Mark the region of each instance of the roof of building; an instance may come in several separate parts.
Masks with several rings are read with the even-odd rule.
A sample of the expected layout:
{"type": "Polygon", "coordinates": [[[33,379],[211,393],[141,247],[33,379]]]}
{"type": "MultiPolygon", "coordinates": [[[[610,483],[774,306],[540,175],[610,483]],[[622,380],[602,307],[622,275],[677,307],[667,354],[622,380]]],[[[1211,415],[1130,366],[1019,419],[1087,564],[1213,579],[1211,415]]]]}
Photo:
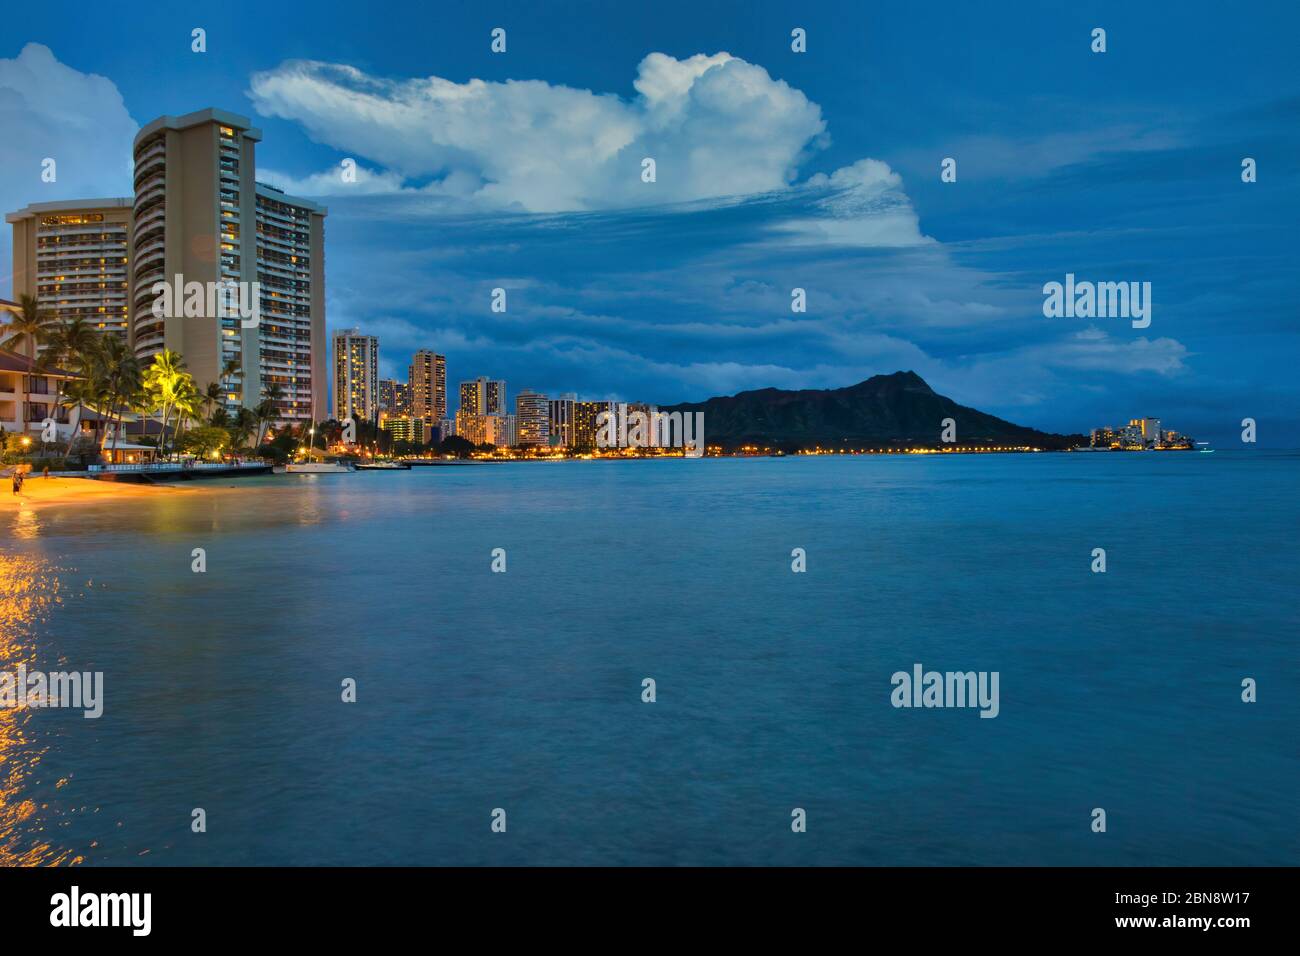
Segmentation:
{"type": "Polygon", "coordinates": [[[52,367],[44,368],[24,355],[0,347],[0,371],[60,378],[79,378],[76,374],[52,367]]]}
{"type": "Polygon", "coordinates": [[[209,123],[217,123],[241,129],[247,137],[255,141],[262,140],[262,131],[258,128],[251,126],[251,120],[244,116],[216,108],[207,108],[179,116],[165,115],[157,118],[141,128],[134,138],[134,145],[139,145],[144,139],[160,129],[169,129],[180,130],[209,123]]]}
{"type": "Polygon", "coordinates": [[[287,193],[281,188],[259,180],[255,182],[255,190],[256,194],[291,205],[300,207],[323,216],[328,215],[328,208],[305,198],[287,193]]]}
{"type": "Polygon", "coordinates": [[[68,200],[30,204],[19,210],[5,214],[5,220],[10,223],[16,223],[25,218],[31,218],[42,214],[72,211],[119,210],[129,211],[133,207],[134,199],[129,197],[112,197],[110,198],[94,198],[79,200],[68,200]]]}

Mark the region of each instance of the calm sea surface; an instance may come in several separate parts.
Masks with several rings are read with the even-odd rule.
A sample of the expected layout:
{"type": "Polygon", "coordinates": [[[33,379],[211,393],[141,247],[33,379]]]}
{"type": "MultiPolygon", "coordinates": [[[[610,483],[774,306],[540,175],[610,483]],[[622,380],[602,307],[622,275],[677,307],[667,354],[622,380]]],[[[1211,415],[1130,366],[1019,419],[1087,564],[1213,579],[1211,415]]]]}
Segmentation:
{"type": "Polygon", "coordinates": [[[1296,592],[1300,577],[1300,454],[1197,453],[529,463],[329,476],[282,476],[189,486],[181,494],[0,515],[0,667],[104,671],[105,712],[0,709],[0,861],[178,864],[1300,864],[1300,686],[1296,592]],[[918,662],[927,669],[1000,672],[1000,716],[982,720],[975,709],[893,709],[890,676],[918,662]],[[1240,701],[1244,677],[1258,680],[1258,703],[1240,701]],[[807,810],[808,832],[790,832],[793,807],[807,810]],[[1107,810],[1107,833],[1090,832],[1092,808],[1107,810]],[[1108,573],[1089,572],[1095,547],[1106,548],[1108,573]],[[790,572],[794,547],[807,549],[807,573],[790,572]],[[507,550],[507,573],[490,572],[492,549],[507,550]],[[340,702],[342,679],[357,680],[357,703],[340,702]],[[507,833],[490,832],[492,809],[507,810],[507,833]],[[207,833],[190,832],[193,808],[206,810],[207,833]],[[191,572],[192,549],[206,549],[207,573],[191,572]],[[657,681],[657,703],[641,703],[644,677],[657,681]]]}

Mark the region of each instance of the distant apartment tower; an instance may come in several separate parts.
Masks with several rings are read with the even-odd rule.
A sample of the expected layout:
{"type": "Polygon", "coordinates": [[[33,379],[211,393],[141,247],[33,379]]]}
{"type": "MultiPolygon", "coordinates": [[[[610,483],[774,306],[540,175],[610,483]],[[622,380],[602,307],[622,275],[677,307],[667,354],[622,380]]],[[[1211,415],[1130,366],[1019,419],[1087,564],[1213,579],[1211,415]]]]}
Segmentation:
{"type": "Polygon", "coordinates": [[[484,444],[487,440],[487,431],[489,427],[486,416],[458,409],[455,420],[455,434],[459,437],[463,438],[475,445],[484,444]]]}
{"type": "Polygon", "coordinates": [[[1161,424],[1159,419],[1149,418],[1134,419],[1130,420],[1130,427],[1137,429],[1140,433],[1143,442],[1147,445],[1159,444],[1161,437],[1161,424]]]}
{"type": "Polygon", "coordinates": [[[502,380],[490,380],[480,376],[475,380],[462,382],[460,386],[460,401],[459,410],[474,415],[505,415],[507,411],[506,406],[506,383],[502,380]]]}
{"type": "Polygon", "coordinates": [[[338,422],[350,418],[374,422],[378,420],[379,404],[378,359],[379,345],[377,337],[363,334],[356,328],[336,332],[332,338],[332,368],[334,403],[333,416],[338,422]]]}
{"type": "Polygon", "coordinates": [[[518,445],[517,416],[513,414],[488,416],[497,423],[497,440],[492,442],[499,447],[513,447],[518,445]]]}
{"type": "Polygon", "coordinates": [[[392,379],[379,379],[379,413],[381,417],[401,417],[410,415],[409,391],[407,383],[400,382],[392,379]]]}
{"type": "Polygon", "coordinates": [[[600,427],[599,416],[603,413],[614,414],[614,408],[611,402],[584,402],[574,402],[574,422],[573,429],[574,435],[571,447],[589,450],[595,448],[600,427]]]}
{"type": "Polygon", "coordinates": [[[516,415],[478,415],[462,411],[457,413],[454,433],[476,445],[490,444],[499,448],[510,447],[517,443],[516,415]]]}
{"type": "Polygon", "coordinates": [[[1119,438],[1115,430],[1108,426],[1091,429],[1091,447],[1108,448],[1118,442],[1119,438]]]}
{"type": "Polygon", "coordinates": [[[484,385],[484,415],[507,415],[506,392],[506,382],[499,380],[485,380],[484,385]]]}
{"type": "Polygon", "coordinates": [[[550,408],[548,398],[543,394],[526,389],[517,394],[515,402],[515,416],[517,431],[516,444],[530,447],[549,445],[550,425],[550,408]]]}
{"type": "Polygon", "coordinates": [[[572,448],[574,442],[574,407],[576,403],[576,396],[573,392],[556,399],[549,400],[549,427],[550,443],[572,448]]]}
{"type": "Polygon", "coordinates": [[[14,299],[26,294],[36,297],[40,309],[60,324],[80,318],[92,329],[129,339],[130,291],[129,269],[133,201],[129,198],[32,204],[5,217],[12,226],[13,282],[14,299]]]}
{"type": "Polygon", "coordinates": [[[483,392],[484,379],[480,378],[474,381],[462,382],[459,388],[458,418],[461,414],[476,416],[482,415],[485,403],[483,392]]]}
{"type": "Polygon", "coordinates": [[[276,420],[291,421],[325,417],[326,400],[323,207],[256,182],[255,147],[263,135],[243,117],[214,108],[177,117],[163,116],[143,127],[134,141],[135,193],[131,242],[131,334],[137,356],[145,361],[165,348],[179,352],[201,388],[208,382],[221,381],[228,407],[254,407],[272,382],[283,391],[276,420]],[[260,283],[260,322],[246,327],[238,316],[190,318],[154,315],[155,282],[174,283],[178,275],[186,283],[260,283]]]}
{"type": "Polygon", "coordinates": [[[446,357],[425,349],[416,352],[408,369],[408,380],[410,412],[413,416],[436,421],[446,416],[447,408],[446,379],[446,357]]]}
{"type": "Polygon", "coordinates": [[[429,429],[425,422],[422,418],[407,416],[395,416],[386,419],[381,427],[390,434],[394,441],[401,441],[410,442],[421,446],[427,443],[429,429]]]}

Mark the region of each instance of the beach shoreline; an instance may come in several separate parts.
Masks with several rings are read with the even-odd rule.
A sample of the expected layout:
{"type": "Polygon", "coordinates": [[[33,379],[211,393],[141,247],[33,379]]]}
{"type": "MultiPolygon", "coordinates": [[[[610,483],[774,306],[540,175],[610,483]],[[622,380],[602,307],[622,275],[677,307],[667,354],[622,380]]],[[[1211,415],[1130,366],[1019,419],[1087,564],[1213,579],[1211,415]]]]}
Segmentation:
{"type": "Polygon", "coordinates": [[[0,512],[20,511],[25,508],[43,508],[52,506],[126,498],[143,498],[174,494],[184,494],[194,489],[158,484],[145,484],[100,480],[92,478],[46,477],[36,474],[27,476],[18,494],[13,494],[9,476],[5,476],[3,485],[0,489],[0,512]]]}

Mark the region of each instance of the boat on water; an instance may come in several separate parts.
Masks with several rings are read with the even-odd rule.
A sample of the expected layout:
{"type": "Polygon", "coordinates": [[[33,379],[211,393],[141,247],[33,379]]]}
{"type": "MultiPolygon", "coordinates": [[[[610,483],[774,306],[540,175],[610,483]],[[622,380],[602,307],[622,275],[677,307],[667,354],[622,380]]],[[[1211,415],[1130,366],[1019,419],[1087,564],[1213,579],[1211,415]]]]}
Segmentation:
{"type": "Polygon", "coordinates": [[[315,429],[313,420],[308,430],[308,436],[307,446],[298,450],[305,455],[305,460],[290,462],[283,466],[282,473],[293,474],[333,474],[348,473],[354,471],[354,464],[349,461],[315,459],[315,429]]]}
{"type": "Polygon", "coordinates": [[[387,471],[406,470],[410,470],[411,466],[409,463],[396,461],[374,461],[372,462],[360,462],[355,465],[355,470],[372,471],[378,471],[383,470],[387,471]]]}
{"type": "Polygon", "coordinates": [[[334,461],[305,461],[303,462],[291,462],[284,466],[284,472],[291,474],[328,474],[347,473],[353,471],[354,467],[350,463],[334,461]]]}

